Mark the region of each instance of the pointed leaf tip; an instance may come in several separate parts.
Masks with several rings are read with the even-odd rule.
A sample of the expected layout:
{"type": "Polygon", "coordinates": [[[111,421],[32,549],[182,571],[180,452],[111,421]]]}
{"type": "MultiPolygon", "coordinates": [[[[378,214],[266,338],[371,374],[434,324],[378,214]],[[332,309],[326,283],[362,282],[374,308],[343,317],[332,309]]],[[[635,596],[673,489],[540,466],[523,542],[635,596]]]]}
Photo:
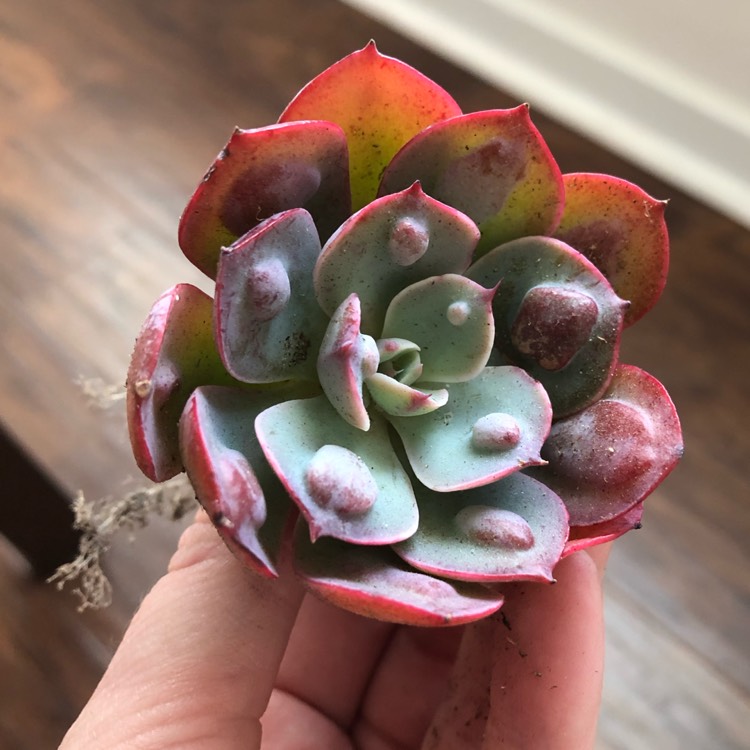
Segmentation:
{"type": "Polygon", "coordinates": [[[353,209],[357,210],[371,201],[376,195],[379,180],[384,168],[400,148],[412,137],[429,125],[460,113],[460,108],[448,93],[417,70],[399,60],[381,54],[373,41],[362,49],[351,54],[334,64],[311,81],[302,89],[282,113],[280,122],[307,120],[323,120],[335,123],[345,131],[349,150],[353,209]]]}
{"type": "Polygon", "coordinates": [[[571,527],[569,538],[562,555],[564,557],[577,551],[615,540],[629,531],[640,529],[644,509],[643,502],[639,502],[625,513],[610,520],[589,526],[575,526],[571,527]]]}
{"type": "Polygon", "coordinates": [[[253,429],[253,422],[258,413],[282,397],[278,389],[255,392],[216,386],[204,386],[196,389],[188,401],[180,421],[180,443],[183,462],[197,497],[230,550],[247,566],[266,577],[276,577],[284,529],[294,507],[264,458],[253,429]]]}

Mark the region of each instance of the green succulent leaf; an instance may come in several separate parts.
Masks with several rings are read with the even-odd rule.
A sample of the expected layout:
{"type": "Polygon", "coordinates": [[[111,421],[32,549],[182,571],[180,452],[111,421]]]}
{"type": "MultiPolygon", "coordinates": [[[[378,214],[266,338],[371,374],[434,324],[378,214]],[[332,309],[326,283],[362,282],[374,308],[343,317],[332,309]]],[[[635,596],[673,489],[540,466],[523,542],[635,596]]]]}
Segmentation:
{"type": "Polygon", "coordinates": [[[442,580],[407,568],[389,547],[357,547],[332,539],[323,539],[311,544],[304,525],[299,524],[295,536],[295,569],[307,588],[320,598],[344,609],[365,616],[396,623],[415,626],[437,626],[460,625],[486,617],[499,609],[503,603],[503,594],[481,585],[442,580]]]}
{"type": "Polygon", "coordinates": [[[420,514],[420,527],[412,537],[394,546],[395,551],[408,563],[418,569],[446,578],[487,583],[514,580],[552,581],[552,571],[562,552],[568,535],[568,515],[563,501],[543,484],[519,473],[514,473],[490,485],[453,493],[447,498],[414,483],[420,514]]]}
{"type": "Polygon", "coordinates": [[[368,545],[390,544],[410,536],[416,529],[418,522],[417,508],[411,484],[391,445],[386,422],[376,414],[371,415],[371,429],[365,433],[342,420],[326,398],[322,397],[288,401],[271,407],[260,414],[255,423],[257,436],[269,462],[289,493],[299,506],[309,525],[311,537],[331,536],[353,543],[368,545]]]}
{"type": "Polygon", "coordinates": [[[664,217],[666,202],[654,199],[639,187],[624,180],[607,175],[586,173],[575,173],[563,175],[565,190],[565,209],[555,235],[588,257],[607,278],[618,295],[631,303],[625,315],[625,326],[630,326],[652,308],[662,293],[666,280],[669,262],[669,239],[664,217]]]}
{"type": "Polygon", "coordinates": [[[400,148],[418,132],[440,120],[460,114],[460,109],[451,96],[438,85],[405,63],[379,53],[373,41],[364,48],[349,55],[322,72],[302,89],[282,113],[280,122],[307,120],[324,120],[338,124],[345,132],[349,148],[352,198],[353,208],[357,210],[373,200],[384,168],[400,148]]]}
{"type": "Polygon", "coordinates": [[[428,278],[410,285],[394,297],[387,309],[383,327],[383,338],[402,338],[419,344],[422,369],[419,381],[453,383],[472,379],[483,369],[489,359],[494,339],[494,323],[492,311],[492,299],[496,290],[487,289],[464,277],[452,273],[428,278]]]}
{"type": "Polygon", "coordinates": [[[451,492],[487,484],[527,466],[543,463],[539,451],[550,429],[552,413],[549,400],[543,388],[526,373],[515,367],[487,367],[473,380],[449,385],[449,401],[446,407],[421,416],[387,417],[400,435],[413,472],[424,485],[439,492],[451,492]]]}
{"type": "Polygon", "coordinates": [[[484,285],[500,284],[500,290],[493,300],[496,346],[508,361],[521,366],[543,384],[550,397],[556,418],[578,411],[599,398],[606,388],[616,365],[626,303],[617,296],[601,272],[580,253],[559,240],[546,237],[527,237],[501,245],[477,261],[467,272],[468,277],[484,285]]]}
{"type": "Polygon", "coordinates": [[[236,129],[192,196],[180,219],[178,241],[187,258],[208,276],[215,277],[221,248],[232,243],[262,221],[277,213],[293,208],[306,208],[312,213],[321,237],[328,238],[350,213],[349,171],[346,138],[341,128],[329,122],[308,121],[283,124],[249,130],[236,129]]]}
{"type": "Polygon", "coordinates": [[[415,136],[393,159],[383,175],[378,195],[383,195],[400,190],[418,179],[428,194],[466,214],[478,224],[482,234],[477,250],[480,255],[497,245],[522,236],[552,233],[557,226],[563,209],[564,194],[561,173],[546,144],[530,119],[527,105],[522,105],[514,109],[482,111],[459,116],[437,123],[415,136]]]}
{"type": "Polygon", "coordinates": [[[377,343],[380,363],[385,363],[404,356],[420,352],[420,347],[413,342],[395,337],[393,338],[386,338],[378,339],[377,343]]]}
{"type": "Polygon", "coordinates": [[[423,370],[420,354],[420,348],[412,342],[398,338],[388,338],[386,339],[378,339],[377,344],[380,360],[379,371],[405,385],[411,385],[419,379],[423,370]]]}
{"type": "Polygon", "coordinates": [[[449,395],[447,389],[416,389],[382,373],[374,373],[365,382],[369,392],[376,404],[389,415],[406,417],[429,413],[443,406],[447,403],[449,395]]]}
{"type": "Polygon", "coordinates": [[[127,378],[127,415],[131,442],[136,462],[143,473],[154,482],[163,482],[182,471],[178,438],[178,422],[184,406],[192,390],[202,384],[231,384],[235,382],[224,368],[215,347],[212,331],[212,298],[191,284],[179,284],[164,292],[154,304],[139,334],[131,360],[127,378]]]}
{"type": "Polygon", "coordinates": [[[221,253],[216,288],[216,340],[221,357],[228,371],[239,380],[254,383],[277,382],[288,379],[314,379],[318,347],[328,322],[316,302],[312,286],[312,269],[320,252],[319,240],[311,215],[303,209],[291,209],[265,221],[221,253]]]}
{"type": "Polygon", "coordinates": [[[269,466],[257,440],[253,427],[256,415],[279,399],[284,391],[278,388],[255,393],[219,386],[198,387],[189,398],[180,421],[180,443],[185,468],[198,500],[205,509],[230,550],[249,567],[267,577],[275,577],[284,528],[294,508],[276,476],[269,466]]]}
{"type": "Polygon", "coordinates": [[[350,293],[356,293],[362,302],[362,330],[376,337],[380,332],[388,303],[403,288],[424,278],[445,273],[463,273],[469,265],[478,236],[478,229],[467,217],[425,195],[417,184],[406,190],[375,201],[347,220],[324,247],[314,271],[314,284],[319,304],[330,315],[350,293]]]}
{"type": "Polygon", "coordinates": [[[356,294],[352,294],[341,304],[332,317],[322,343],[318,359],[318,374],[321,385],[329,400],[342,418],[360,430],[369,430],[370,421],[363,397],[363,380],[376,372],[379,361],[378,347],[374,339],[360,333],[360,303],[356,294]]]}
{"type": "Polygon", "coordinates": [[[653,377],[636,367],[620,365],[601,399],[584,410],[554,424],[542,453],[550,465],[528,472],[560,495],[568,508],[572,526],[591,526],[614,520],[635,506],[651,493],[673,469],[683,452],[681,429],[675,409],[664,387],[653,377]]]}

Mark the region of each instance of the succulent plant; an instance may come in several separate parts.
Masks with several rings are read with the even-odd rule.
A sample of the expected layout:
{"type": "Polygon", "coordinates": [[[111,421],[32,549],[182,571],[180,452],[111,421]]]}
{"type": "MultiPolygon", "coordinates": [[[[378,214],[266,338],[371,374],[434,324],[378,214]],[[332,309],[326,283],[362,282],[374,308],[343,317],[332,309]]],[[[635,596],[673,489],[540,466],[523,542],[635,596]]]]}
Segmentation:
{"type": "Polygon", "coordinates": [[[524,107],[464,114],[444,90],[408,65],[380,54],[372,43],[321,73],[297,95],[274,125],[234,132],[188,203],[180,222],[178,240],[186,257],[215,281],[215,297],[185,283],[166,291],[155,303],[138,339],[128,375],[128,417],[134,454],[144,474],[159,483],[184,470],[229,549],[260,575],[275,577],[284,554],[310,591],[347,609],[384,620],[424,625],[458,624],[484,617],[503,605],[502,583],[519,580],[552,581],[555,564],[566,554],[616,537],[640,524],[643,500],[674,467],[682,451],[679,421],[665,389],[646,372],[617,362],[621,332],[653,307],[664,285],[669,256],[663,204],[628,182],[599,174],[562,174],[524,107]]]}

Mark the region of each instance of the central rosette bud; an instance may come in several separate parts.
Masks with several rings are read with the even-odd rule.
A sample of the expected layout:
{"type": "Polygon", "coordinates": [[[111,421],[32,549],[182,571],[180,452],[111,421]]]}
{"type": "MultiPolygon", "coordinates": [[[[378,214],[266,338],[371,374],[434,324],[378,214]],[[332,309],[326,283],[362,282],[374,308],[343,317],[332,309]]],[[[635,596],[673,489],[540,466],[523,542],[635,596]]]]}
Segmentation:
{"type": "Polygon", "coordinates": [[[420,354],[420,346],[410,341],[399,338],[388,338],[378,340],[377,345],[380,356],[380,364],[377,373],[365,380],[368,392],[377,405],[387,413],[396,416],[412,416],[428,413],[445,405],[448,399],[448,392],[444,389],[420,389],[410,387],[422,377],[424,369],[420,354]]]}
{"type": "Polygon", "coordinates": [[[357,293],[350,293],[334,312],[323,340],[318,359],[319,380],[330,402],[344,419],[359,429],[368,430],[370,424],[367,406],[370,400],[388,415],[398,417],[425,415],[448,403],[448,391],[443,385],[471,380],[486,367],[494,338],[494,325],[491,303],[494,291],[456,274],[444,274],[417,281],[396,294],[386,309],[380,338],[376,341],[362,330],[362,304],[357,293]]]}
{"type": "Polygon", "coordinates": [[[404,339],[394,338],[390,339],[382,339],[377,342],[380,360],[379,372],[392,378],[406,385],[411,385],[421,376],[423,369],[418,345],[404,339]]]}
{"type": "Polygon", "coordinates": [[[460,580],[503,579],[509,569],[539,576],[537,556],[551,533],[555,550],[563,544],[567,521],[560,501],[524,478],[499,495],[495,483],[526,467],[542,464],[541,450],[553,417],[549,396],[541,384],[517,366],[489,364],[493,348],[509,325],[495,296],[506,272],[472,277],[470,264],[480,235],[477,225],[462,213],[430,197],[416,183],[405,190],[377,198],[348,219],[322,244],[311,214],[294,208],[268,219],[221,253],[217,278],[217,339],[220,352],[233,376],[250,384],[263,384],[271,404],[247,416],[265,460],[298,506],[312,541],[329,536],[339,544],[371,547],[388,545],[414,568],[428,571],[445,565],[460,580]],[[449,556],[452,548],[471,551],[470,563],[449,556]],[[558,520],[549,527],[549,512],[558,520]]]}

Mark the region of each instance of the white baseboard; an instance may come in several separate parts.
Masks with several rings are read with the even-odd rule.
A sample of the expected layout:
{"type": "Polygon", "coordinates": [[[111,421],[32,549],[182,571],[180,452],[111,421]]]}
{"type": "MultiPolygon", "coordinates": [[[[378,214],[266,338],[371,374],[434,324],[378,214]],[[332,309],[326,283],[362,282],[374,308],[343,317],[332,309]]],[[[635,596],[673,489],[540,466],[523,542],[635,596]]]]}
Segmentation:
{"type": "Polygon", "coordinates": [[[385,23],[543,111],[740,222],[750,227],[750,93],[744,100],[719,93],[719,88],[696,82],[658,56],[645,56],[571,21],[571,17],[527,0],[344,0],[349,4],[385,23]]]}

